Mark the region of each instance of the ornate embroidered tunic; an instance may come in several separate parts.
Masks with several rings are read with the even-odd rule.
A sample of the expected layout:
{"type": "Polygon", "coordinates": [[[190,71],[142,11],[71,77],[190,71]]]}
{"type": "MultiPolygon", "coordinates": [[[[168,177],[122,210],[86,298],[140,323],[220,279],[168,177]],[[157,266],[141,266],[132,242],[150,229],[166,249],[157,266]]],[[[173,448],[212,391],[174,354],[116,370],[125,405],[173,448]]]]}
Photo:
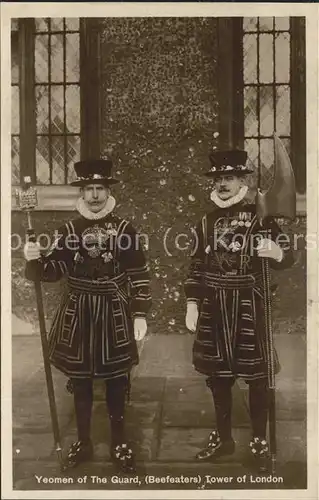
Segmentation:
{"type": "Polygon", "coordinates": [[[98,220],[89,220],[84,217],[68,222],[61,228],[53,246],[47,255],[36,261],[27,262],[26,277],[32,279],[36,278],[49,282],[56,281],[67,275],[67,288],[54,318],[49,335],[50,362],[69,377],[91,377],[108,379],[128,373],[138,362],[138,353],[133,330],[133,320],[134,316],[145,317],[151,305],[148,268],[142,248],[142,243],[131,223],[110,213],[98,220]]]}
{"type": "MultiPolygon", "coordinates": [[[[282,233],[276,222],[272,219],[265,220],[261,228],[255,216],[255,206],[241,202],[227,208],[218,208],[203,217],[196,229],[197,241],[188,276],[185,283],[186,300],[196,302],[199,307],[199,316],[193,350],[193,363],[196,370],[204,374],[225,377],[237,376],[247,380],[267,377],[267,366],[263,301],[262,259],[258,257],[256,250],[260,236],[274,240],[282,233]]],[[[293,264],[292,250],[283,248],[283,260],[279,263],[269,258],[270,266],[277,269],[283,269],[293,264]]],[[[275,241],[282,247],[282,240],[275,241]]]]}

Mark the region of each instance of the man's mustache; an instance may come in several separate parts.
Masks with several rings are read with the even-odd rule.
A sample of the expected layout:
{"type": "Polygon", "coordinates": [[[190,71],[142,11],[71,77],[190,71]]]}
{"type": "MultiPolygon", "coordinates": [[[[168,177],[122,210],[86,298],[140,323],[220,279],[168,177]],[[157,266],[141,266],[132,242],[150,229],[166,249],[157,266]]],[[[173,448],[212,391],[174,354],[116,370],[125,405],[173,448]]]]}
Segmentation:
{"type": "Polygon", "coordinates": [[[220,187],[218,191],[218,192],[222,193],[223,192],[229,192],[229,189],[222,187],[220,187]]]}

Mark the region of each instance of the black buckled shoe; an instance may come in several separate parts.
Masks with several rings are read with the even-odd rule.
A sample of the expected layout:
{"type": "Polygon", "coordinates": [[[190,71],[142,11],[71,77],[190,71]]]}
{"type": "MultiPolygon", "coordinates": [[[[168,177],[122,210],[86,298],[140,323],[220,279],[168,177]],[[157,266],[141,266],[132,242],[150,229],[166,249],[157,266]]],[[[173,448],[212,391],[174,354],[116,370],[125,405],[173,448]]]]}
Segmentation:
{"type": "Polygon", "coordinates": [[[230,455],[234,453],[235,448],[235,444],[232,438],[226,441],[221,441],[219,434],[217,430],[214,430],[210,433],[208,443],[205,448],[204,448],[196,454],[196,459],[203,461],[213,460],[219,457],[226,455],[230,455]]]}
{"type": "Polygon", "coordinates": [[[93,446],[91,442],[75,441],[70,447],[64,462],[64,468],[73,468],[84,462],[91,460],[93,456],[93,446]]]}
{"type": "Polygon", "coordinates": [[[111,457],[114,463],[120,472],[127,473],[135,473],[136,469],[134,455],[132,450],[127,443],[123,443],[116,445],[111,448],[111,457]]]}
{"type": "Polygon", "coordinates": [[[249,444],[250,450],[253,457],[255,466],[259,472],[264,472],[268,470],[269,454],[269,447],[266,439],[259,437],[253,437],[249,444]]]}

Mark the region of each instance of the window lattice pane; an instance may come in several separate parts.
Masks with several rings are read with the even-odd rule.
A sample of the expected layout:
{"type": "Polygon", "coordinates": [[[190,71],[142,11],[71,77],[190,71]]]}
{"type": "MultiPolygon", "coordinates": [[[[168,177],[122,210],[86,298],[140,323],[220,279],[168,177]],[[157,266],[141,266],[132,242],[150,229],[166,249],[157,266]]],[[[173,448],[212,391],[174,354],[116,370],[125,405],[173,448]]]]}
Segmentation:
{"type": "Polygon", "coordinates": [[[260,144],[260,156],[261,178],[261,189],[267,189],[271,184],[273,176],[274,162],[274,150],[273,139],[261,139],[260,144]]]}
{"type": "Polygon", "coordinates": [[[290,33],[281,33],[276,35],[275,44],[276,56],[275,54],[276,60],[276,81],[279,83],[288,83],[290,79],[290,33]]]}
{"type": "Polygon", "coordinates": [[[35,81],[39,83],[44,83],[48,82],[49,71],[48,68],[48,39],[49,39],[48,35],[37,35],[35,38],[35,81]]]}
{"type": "Polygon", "coordinates": [[[11,180],[13,185],[18,184],[20,184],[20,141],[19,137],[13,136],[11,139],[11,180]]]}
{"type": "Polygon", "coordinates": [[[35,23],[36,31],[48,31],[48,28],[49,22],[48,18],[35,18],[35,23]]]}
{"type": "Polygon", "coordinates": [[[19,134],[20,129],[19,124],[20,126],[19,120],[20,116],[19,115],[19,87],[17,86],[12,86],[11,89],[11,111],[12,115],[11,120],[11,133],[14,134],[19,134]]]}
{"type": "Polygon", "coordinates": [[[51,18],[51,32],[58,31],[63,31],[64,27],[63,24],[63,18],[51,18]]]}
{"type": "Polygon", "coordinates": [[[64,184],[64,136],[58,136],[56,137],[52,137],[52,184],[64,184]]]}
{"type": "Polygon", "coordinates": [[[260,83],[271,83],[273,80],[273,35],[269,34],[264,34],[260,36],[259,61],[260,69],[260,83]]]}
{"type": "Polygon", "coordinates": [[[273,88],[270,86],[264,86],[260,88],[260,132],[261,136],[269,136],[273,134],[274,128],[274,119],[273,96],[273,88]]]}
{"type": "Polygon", "coordinates": [[[275,29],[278,30],[289,30],[290,26],[289,17],[276,17],[275,20],[275,29]]]}
{"type": "Polygon", "coordinates": [[[66,37],[66,81],[70,82],[74,82],[79,80],[80,75],[79,60],[79,34],[67,34],[66,37]]]}
{"type": "MultiPolygon", "coordinates": [[[[261,179],[261,187],[266,190],[272,179],[274,156],[273,135],[276,130],[289,150],[290,146],[290,122],[291,118],[290,99],[290,33],[282,31],[289,28],[289,18],[258,18],[256,33],[244,36],[244,114],[245,146],[252,162],[260,169],[261,179]],[[254,46],[259,44],[258,63],[254,46]],[[256,137],[256,139],[249,139],[249,137],[256,137]],[[281,29],[280,33],[274,30],[281,29]]],[[[248,17],[244,23],[244,29],[250,29],[248,17]]]]}
{"type": "Polygon", "coordinates": [[[256,166],[258,163],[258,140],[256,139],[248,139],[246,140],[245,141],[245,148],[247,152],[248,157],[251,163],[251,164],[256,166]]]}
{"type": "Polygon", "coordinates": [[[244,143],[244,147],[247,152],[248,156],[247,161],[247,166],[254,171],[253,173],[247,177],[247,181],[249,188],[253,190],[256,188],[258,179],[258,141],[254,139],[247,139],[244,143]]]}
{"type": "Polygon", "coordinates": [[[80,133],[80,91],[79,86],[75,85],[71,85],[66,87],[66,127],[68,132],[76,133],[80,133]]]}
{"type": "Polygon", "coordinates": [[[49,133],[49,102],[48,89],[49,89],[48,85],[39,85],[35,87],[36,101],[36,127],[37,133],[49,133]]]}
{"type": "Polygon", "coordinates": [[[257,29],[257,17],[244,17],[243,20],[243,27],[244,31],[256,31],[257,29]]]}
{"type": "Polygon", "coordinates": [[[70,165],[80,157],[80,103],[79,32],[79,22],[79,18],[49,18],[49,19],[36,19],[36,27],[37,33],[41,30],[45,31],[49,34],[39,34],[35,34],[35,57],[37,138],[36,163],[37,182],[41,184],[63,184],[68,181],[67,177],[72,178],[75,174],[70,165]]]}
{"type": "Polygon", "coordinates": [[[63,85],[56,85],[51,87],[51,134],[59,134],[64,133],[64,104],[63,85]]]}
{"type": "Polygon", "coordinates": [[[290,86],[278,86],[276,89],[276,130],[278,134],[283,135],[290,135],[290,86]]]}
{"type": "Polygon", "coordinates": [[[75,162],[80,160],[80,149],[81,145],[80,140],[80,136],[69,136],[67,139],[67,182],[71,182],[76,179],[75,169],[74,171],[73,165],[75,162]]]}
{"type": "Polygon", "coordinates": [[[257,115],[257,87],[244,87],[244,114],[245,132],[245,136],[258,136],[257,115]]]}
{"type": "Polygon", "coordinates": [[[52,35],[51,38],[51,82],[62,82],[64,73],[64,54],[63,39],[63,35],[57,34],[59,35],[52,35]]]}
{"type": "Polygon", "coordinates": [[[260,17],[259,20],[259,31],[270,31],[274,29],[274,21],[273,17],[260,17]]]}
{"type": "Polygon", "coordinates": [[[257,39],[256,35],[245,35],[243,44],[244,68],[244,79],[245,83],[257,83],[257,39]]]}
{"type": "Polygon", "coordinates": [[[36,155],[36,171],[37,183],[42,184],[49,184],[50,182],[49,154],[49,138],[46,136],[37,138],[36,155]]]}
{"type": "Polygon", "coordinates": [[[79,25],[79,18],[65,18],[66,26],[66,30],[75,31],[79,31],[80,26],[79,25]]]}

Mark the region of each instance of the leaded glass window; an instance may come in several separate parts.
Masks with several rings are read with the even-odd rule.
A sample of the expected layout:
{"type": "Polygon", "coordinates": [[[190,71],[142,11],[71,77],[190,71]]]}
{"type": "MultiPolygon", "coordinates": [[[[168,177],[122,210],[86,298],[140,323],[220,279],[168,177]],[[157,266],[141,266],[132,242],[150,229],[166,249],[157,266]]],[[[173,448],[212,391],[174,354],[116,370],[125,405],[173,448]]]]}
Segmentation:
{"type": "Polygon", "coordinates": [[[73,179],[74,173],[72,166],[80,157],[80,32],[79,18],[35,18],[35,85],[36,107],[36,178],[38,184],[67,184],[73,179]]]}
{"type": "Polygon", "coordinates": [[[291,79],[290,74],[290,22],[289,17],[257,17],[243,19],[244,78],[244,119],[245,145],[250,159],[258,169],[260,176],[260,184],[263,189],[267,188],[271,182],[274,158],[273,134],[275,130],[283,141],[289,154],[290,150],[291,129],[290,88],[291,79]]]}
{"type": "Polygon", "coordinates": [[[11,97],[12,101],[11,108],[11,146],[12,176],[12,184],[19,184],[20,180],[20,133],[19,110],[19,24],[17,19],[12,19],[11,22],[11,97]]]}

